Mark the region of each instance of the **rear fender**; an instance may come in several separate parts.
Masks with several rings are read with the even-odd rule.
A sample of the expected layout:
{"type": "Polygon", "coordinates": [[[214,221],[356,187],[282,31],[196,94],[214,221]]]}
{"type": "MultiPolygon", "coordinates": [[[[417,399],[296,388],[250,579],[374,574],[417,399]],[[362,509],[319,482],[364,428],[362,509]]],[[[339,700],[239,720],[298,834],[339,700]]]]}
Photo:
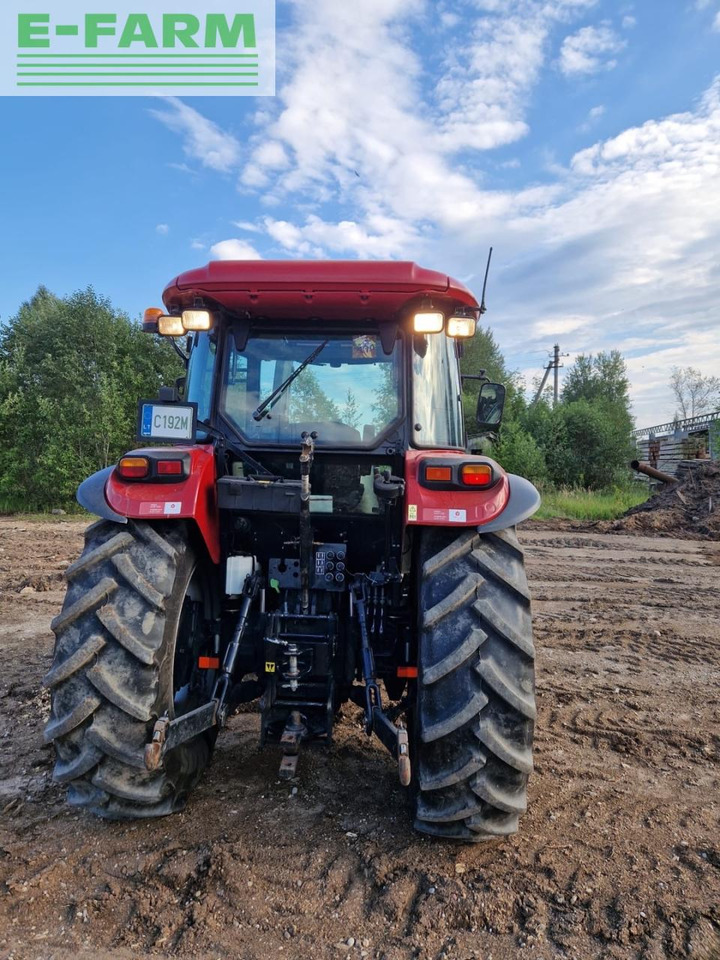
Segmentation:
{"type": "MultiPolygon", "coordinates": [[[[171,448],[174,454],[182,453],[190,455],[190,470],[186,480],[168,483],[153,483],[138,481],[125,481],[117,475],[113,466],[88,478],[78,490],[77,499],[85,508],[105,518],[124,523],[128,518],[149,520],[189,518],[195,522],[213,563],[220,563],[219,517],[217,502],[217,483],[215,459],[212,448],[197,445],[171,448]]],[[[129,452],[128,456],[147,453],[167,453],[169,448],[145,448],[129,452]]]]}
{"type": "Polygon", "coordinates": [[[506,473],[493,459],[462,454],[456,451],[412,450],[406,454],[405,467],[406,491],[406,521],[407,525],[476,527],[483,533],[507,528],[516,525],[534,514],[540,505],[540,496],[534,485],[524,478],[506,473]],[[454,461],[488,463],[498,478],[489,489],[466,489],[444,490],[429,489],[419,483],[419,470],[424,459],[435,460],[446,458],[454,461]]]}

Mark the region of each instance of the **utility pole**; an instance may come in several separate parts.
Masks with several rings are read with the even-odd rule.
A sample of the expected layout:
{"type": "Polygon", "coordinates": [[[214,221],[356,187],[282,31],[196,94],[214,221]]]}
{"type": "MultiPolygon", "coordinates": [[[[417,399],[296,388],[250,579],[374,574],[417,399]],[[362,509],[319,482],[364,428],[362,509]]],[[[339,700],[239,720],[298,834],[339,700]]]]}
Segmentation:
{"type": "Polygon", "coordinates": [[[554,370],[554,406],[557,406],[559,399],[559,371],[560,367],[565,365],[560,364],[560,358],[570,356],[566,353],[561,355],[559,344],[555,343],[554,348],[552,364],[554,370]]]}
{"type": "Polygon", "coordinates": [[[545,368],[544,374],[538,390],[531,404],[531,407],[537,403],[541,396],[551,370],[554,370],[554,406],[556,406],[559,400],[559,370],[563,365],[559,363],[561,358],[569,356],[567,353],[561,355],[559,344],[554,344],[552,357],[545,368]]]}

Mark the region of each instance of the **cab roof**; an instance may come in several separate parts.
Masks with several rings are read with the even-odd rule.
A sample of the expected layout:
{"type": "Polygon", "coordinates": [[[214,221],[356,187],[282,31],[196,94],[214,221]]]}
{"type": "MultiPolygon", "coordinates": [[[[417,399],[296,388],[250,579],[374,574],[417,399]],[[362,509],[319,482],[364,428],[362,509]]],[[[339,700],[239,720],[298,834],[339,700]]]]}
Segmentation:
{"type": "Polygon", "coordinates": [[[435,307],[447,311],[459,306],[478,308],[478,302],[467,287],[443,273],[426,269],[410,261],[213,261],[206,266],[182,273],[168,284],[163,294],[164,304],[169,311],[191,307],[199,300],[208,306],[219,305],[233,312],[248,313],[256,317],[307,319],[320,317],[340,320],[366,318],[390,321],[417,302],[429,297],[435,307]]]}

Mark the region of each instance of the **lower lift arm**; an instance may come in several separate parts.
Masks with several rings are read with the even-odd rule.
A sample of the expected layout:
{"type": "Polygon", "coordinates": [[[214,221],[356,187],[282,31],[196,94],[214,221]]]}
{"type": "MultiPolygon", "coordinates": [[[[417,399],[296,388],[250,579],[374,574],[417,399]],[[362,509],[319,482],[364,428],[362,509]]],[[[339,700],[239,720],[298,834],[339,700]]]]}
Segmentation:
{"type": "Polygon", "coordinates": [[[402,724],[395,726],[383,710],[381,695],[375,672],[374,656],[369,642],[366,611],[366,585],[365,578],[357,577],[351,586],[360,631],[363,680],[365,684],[365,730],[368,735],[375,733],[397,761],[400,781],[403,786],[409,786],[411,779],[408,734],[406,729],[402,724]]]}
{"type": "Polygon", "coordinates": [[[146,768],[153,771],[159,768],[166,753],[181,744],[191,739],[216,725],[223,726],[228,716],[238,704],[255,698],[261,692],[259,681],[253,680],[233,685],[232,680],[238,653],[247,626],[250,609],[260,587],[260,576],[256,573],[247,576],[244,584],[241,605],[232,639],[225,653],[220,673],[216,681],[212,698],[207,704],[171,720],[167,714],[160,718],[155,724],[152,741],[146,747],[144,756],[146,768]]]}

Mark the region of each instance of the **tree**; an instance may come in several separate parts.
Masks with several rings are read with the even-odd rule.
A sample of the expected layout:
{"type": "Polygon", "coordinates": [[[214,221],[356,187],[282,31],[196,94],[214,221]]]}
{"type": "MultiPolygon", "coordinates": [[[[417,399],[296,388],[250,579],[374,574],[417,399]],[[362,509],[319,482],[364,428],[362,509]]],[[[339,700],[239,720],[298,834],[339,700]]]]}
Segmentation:
{"type": "Polygon", "coordinates": [[[619,351],[613,350],[607,353],[601,352],[596,355],[579,355],[569,369],[563,385],[562,398],[565,403],[584,399],[591,403],[598,401],[605,401],[622,404],[629,412],[629,382],[624,359],[619,351]]]}
{"type": "Polygon", "coordinates": [[[683,419],[690,418],[715,409],[720,405],[720,378],[715,376],[704,376],[701,371],[690,366],[682,368],[675,366],[671,372],[670,385],[678,406],[676,413],[676,419],[683,419]]]}
{"type": "Polygon", "coordinates": [[[139,325],[89,288],[62,299],[41,287],[0,332],[0,495],[10,502],[33,508],[44,508],[71,500],[79,483],[91,473],[114,462],[134,444],[138,399],[156,395],[160,385],[171,383],[182,371],[182,365],[167,343],[143,333],[139,325]]]}
{"type": "Polygon", "coordinates": [[[340,421],[340,413],[336,403],[325,393],[321,386],[316,373],[311,368],[307,366],[291,385],[288,416],[291,422],[318,421],[340,421]]]}
{"type": "Polygon", "coordinates": [[[341,417],[342,422],[356,429],[359,428],[362,418],[362,412],[355,395],[352,390],[348,387],[345,403],[342,408],[341,417]]]}

